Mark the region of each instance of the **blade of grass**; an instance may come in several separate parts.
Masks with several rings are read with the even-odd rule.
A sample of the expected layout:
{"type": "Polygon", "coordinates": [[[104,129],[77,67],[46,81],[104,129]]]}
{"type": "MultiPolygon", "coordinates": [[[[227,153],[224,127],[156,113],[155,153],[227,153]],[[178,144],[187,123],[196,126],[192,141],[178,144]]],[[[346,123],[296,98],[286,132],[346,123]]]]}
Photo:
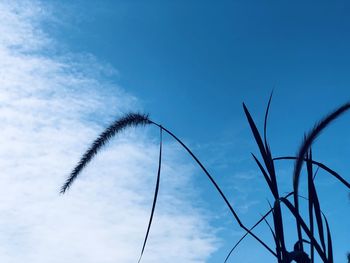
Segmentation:
{"type": "Polygon", "coordinates": [[[323,216],[326,223],[327,235],[327,242],[328,252],[327,250],[328,254],[328,261],[329,263],[333,263],[334,262],[333,258],[333,254],[332,241],[331,234],[329,226],[328,221],[325,215],[322,213],[323,216]]]}
{"type": "MultiPolygon", "coordinates": [[[[310,231],[313,236],[314,236],[314,230],[313,211],[313,200],[312,196],[311,185],[313,185],[313,178],[312,163],[311,161],[312,157],[311,152],[311,148],[309,156],[307,156],[307,163],[308,183],[308,205],[309,219],[310,231]]],[[[313,263],[314,261],[314,246],[312,242],[310,242],[310,254],[311,262],[313,263]]]]}
{"type": "Polygon", "coordinates": [[[324,232],[322,220],[321,210],[319,201],[315,186],[313,182],[313,180],[311,180],[309,187],[309,200],[311,199],[312,204],[315,214],[316,221],[318,229],[318,232],[321,244],[324,252],[326,251],[325,246],[324,232]]]}
{"type": "Polygon", "coordinates": [[[160,127],[160,140],[159,155],[158,168],[157,175],[156,184],[153,201],[151,213],[147,229],[143,244],[141,253],[139,258],[138,263],[140,262],[143,255],[148,238],[153,219],[153,217],[157,201],[158,194],[159,190],[160,180],[161,169],[162,155],[162,127],[160,127]]]}
{"type": "Polygon", "coordinates": [[[315,179],[318,173],[320,167],[318,166],[315,173],[314,174],[313,179],[315,182],[315,179]]]}
{"type": "Polygon", "coordinates": [[[266,150],[268,148],[267,137],[267,123],[269,111],[270,106],[273,94],[273,90],[272,89],[269,99],[265,113],[264,124],[264,138],[265,146],[266,150]]]}
{"type": "Polygon", "coordinates": [[[273,165],[273,161],[270,150],[266,140],[266,148],[263,142],[259,132],[253,119],[249,111],[244,103],[243,102],[243,106],[245,114],[252,132],[259,149],[261,155],[264,161],[266,167],[270,175],[270,179],[272,183],[273,189],[273,194],[278,197],[277,188],[278,190],[277,185],[274,167],[273,165]]]}
{"type": "MultiPolygon", "coordinates": [[[[249,124],[254,137],[259,149],[269,175],[270,181],[270,189],[276,200],[279,198],[278,188],[275,171],[274,165],[270,150],[266,141],[266,148],[263,142],[259,132],[253,119],[249,111],[243,102],[243,108],[249,124]]],[[[282,213],[280,208],[276,206],[274,217],[274,224],[276,236],[280,243],[282,252],[284,259],[286,256],[286,252],[284,238],[284,234],[282,217],[282,213]]],[[[280,261],[280,257],[281,256],[277,255],[279,263],[280,261]]]]}
{"type": "Polygon", "coordinates": [[[256,142],[260,151],[260,153],[264,161],[265,165],[268,163],[267,155],[266,154],[266,150],[263,142],[259,132],[251,115],[245,104],[243,102],[243,105],[244,111],[251,129],[256,142]]]}

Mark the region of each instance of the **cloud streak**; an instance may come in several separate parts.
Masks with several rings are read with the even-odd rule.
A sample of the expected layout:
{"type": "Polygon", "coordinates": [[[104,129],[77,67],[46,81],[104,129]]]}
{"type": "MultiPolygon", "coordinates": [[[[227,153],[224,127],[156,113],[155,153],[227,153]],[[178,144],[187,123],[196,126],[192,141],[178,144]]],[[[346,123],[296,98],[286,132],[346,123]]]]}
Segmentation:
{"type": "MultiPolygon", "coordinates": [[[[0,6],[0,115],[1,122],[0,151],[0,184],[2,188],[0,195],[0,258],[2,262],[14,263],[25,262],[47,263],[72,262],[99,263],[120,262],[135,262],[138,258],[149,215],[156,171],[158,146],[148,130],[130,130],[117,138],[92,162],[66,195],[60,196],[58,191],[65,178],[93,138],[97,136],[112,118],[131,109],[140,108],[138,100],[107,80],[105,76],[115,72],[113,68],[101,64],[90,55],[71,54],[63,56],[50,55],[57,42],[44,33],[41,24],[52,15],[42,3],[33,1],[1,1],[0,6]]],[[[143,262],[205,262],[217,247],[217,240],[201,211],[187,200],[187,196],[193,200],[196,195],[191,189],[192,167],[180,161],[181,156],[177,147],[167,142],[165,146],[165,158],[159,201],[143,262]]]]}

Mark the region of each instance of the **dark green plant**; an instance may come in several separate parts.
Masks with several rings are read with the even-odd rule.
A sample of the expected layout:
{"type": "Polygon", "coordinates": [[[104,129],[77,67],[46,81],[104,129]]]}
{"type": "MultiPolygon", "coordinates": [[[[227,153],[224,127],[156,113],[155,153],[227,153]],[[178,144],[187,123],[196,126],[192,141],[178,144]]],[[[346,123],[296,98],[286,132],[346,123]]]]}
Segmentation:
{"type": "Polygon", "coordinates": [[[296,156],[273,157],[267,139],[267,123],[272,94],[271,95],[265,113],[263,136],[262,138],[249,111],[243,102],[243,108],[261,155],[262,163],[253,153],[252,155],[264,178],[274,199],[274,203],[270,208],[253,227],[249,228],[245,226],[232,206],[212,176],[189,148],[173,133],[161,125],[149,119],[148,115],[136,113],[130,113],[112,123],[92,144],[82,157],[70,175],[61,189],[61,193],[65,193],[86,166],[106,143],[117,134],[128,127],[150,125],[158,127],[160,131],[160,140],[159,161],[156,184],[151,213],[139,260],[141,260],[148,238],[156,205],[160,183],[162,152],[162,137],[163,131],[177,141],[193,159],[197,163],[223,200],[230,211],[235,221],[245,232],[241,239],[236,243],[226,257],[225,262],[227,262],[230,256],[235,249],[246,236],[250,235],[275,257],[278,263],[288,263],[293,261],[301,263],[314,262],[316,253],[323,262],[333,263],[333,253],[331,233],[327,220],[321,209],[314,181],[319,168],[323,169],[350,189],[350,184],[337,173],[322,163],[313,160],[311,146],[320,133],[336,119],[350,109],[349,103],[343,105],[334,111],[319,122],[315,126],[305,137],[296,156]],[[294,160],[293,185],[293,191],[284,196],[280,196],[275,167],[275,162],[282,160],[294,160]],[[292,251],[288,251],[285,244],[285,237],[281,205],[286,207],[296,220],[296,229],[298,236],[292,251]],[[303,219],[299,210],[299,182],[303,164],[306,164],[308,191],[308,222],[303,219]],[[273,236],[275,244],[275,250],[271,249],[266,243],[252,232],[263,220],[267,224],[273,236]],[[303,247],[304,242],[310,245],[310,251],[306,252],[303,247]],[[272,227],[265,218],[272,214],[272,227]],[[293,204],[288,198],[293,196],[293,204]],[[317,168],[316,172],[312,171],[315,165],[317,168]],[[317,236],[314,232],[317,227],[317,236]]]}

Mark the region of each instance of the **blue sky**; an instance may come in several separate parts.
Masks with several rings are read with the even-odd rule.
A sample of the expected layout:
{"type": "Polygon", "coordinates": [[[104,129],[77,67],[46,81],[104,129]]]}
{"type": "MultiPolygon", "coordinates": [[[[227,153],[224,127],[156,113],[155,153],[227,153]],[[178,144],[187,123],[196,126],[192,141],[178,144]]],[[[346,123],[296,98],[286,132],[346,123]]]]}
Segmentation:
{"type": "MultiPolygon", "coordinates": [[[[194,137],[200,143],[215,140],[221,130],[227,133],[238,130],[245,121],[242,111],[241,102],[245,100],[252,109],[258,112],[262,110],[271,90],[275,88],[276,97],[274,113],[277,119],[293,111],[297,116],[285,125],[301,124],[297,127],[303,131],[310,126],[304,126],[320,115],[310,116],[310,120],[303,123],[297,120],[312,97],[315,101],[311,104],[315,107],[321,102],[325,112],[347,99],[349,60],[349,20],[347,16],[349,5],[346,1],[337,1],[331,4],[327,1],[306,1],[283,2],[273,1],[221,1],[217,3],[210,1],[120,1],[73,1],[67,1],[63,4],[55,1],[57,9],[67,16],[65,26],[55,27],[50,31],[63,41],[71,51],[92,53],[101,60],[112,64],[120,73],[116,82],[141,100],[146,111],[150,112],[155,118],[174,127],[191,127],[187,129],[181,129],[180,135],[194,137]]],[[[316,114],[321,109],[314,109],[316,114]]]]}
{"type": "MultiPolygon", "coordinates": [[[[265,108],[270,92],[274,89],[268,132],[273,155],[294,155],[303,135],[319,119],[331,110],[350,99],[349,55],[350,4],[346,1],[222,1],[48,1],[4,2],[2,14],[8,23],[0,29],[9,37],[1,39],[3,62],[1,68],[9,78],[3,78],[3,101],[12,107],[13,113],[3,108],[3,116],[25,118],[39,142],[50,137],[44,129],[53,129],[60,132],[51,143],[55,153],[46,157],[49,165],[58,155],[64,166],[50,165],[46,169],[57,169],[57,175],[46,183],[53,186],[42,196],[35,196],[30,199],[32,205],[48,196],[58,208],[75,210],[94,219],[79,228],[80,215],[74,214],[75,224],[64,221],[67,228],[79,229],[83,239],[87,238],[84,227],[94,230],[91,235],[104,245],[98,248],[96,254],[85,256],[91,260],[105,256],[104,262],[112,262],[116,258],[122,262],[133,262],[131,255],[137,257],[146,226],[149,195],[148,186],[152,187],[152,169],[156,167],[157,130],[135,131],[128,132],[120,147],[117,139],[108,150],[122,159],[117,162],[126,170],[121,185],[109,175],[103,175],[104,183],[92,176],[103,167],[108,174],[119,168],[107,150],[82,180],[75,185],[83,193],[71,192],[62,202],[49,192],[61,181],[91,140],[116,116],[131,109],[141,110],[150,113],[152,119],[163,124],[187,142],[213,174],[247,225],[253,224],[268,207],[266,198],[272,199],[249,153],[258,153],[241,107],[245,101],[261,129],[265,108]],[[131,239],[111,237],[100,229],[107,225],[116,236],[129,226],[126,221],[119,227],[112,221],[120,218],[121,210],[145,219],[129,224],[130,229],[139,226],[131,239]],[[115,207],[109,202],[119,199],[118,195],[105,196],[106,190],[114,191],[113,185],[122,192],[123,186],[130,186],[131,190],[122,195],[124,201],[135,208],[115,207]],[[92,203],[94,209],[100,209],[101,218],[94,218],[86,208],[92,203]],[[12,97],[25,101],[29,98],[35,100],[22,104],[11,104],[12,97]],[[112,249],[121,245],[128,255],[120,255],[112,249]],[[70,120],[78,123],[76,131],[67,132],[71,126],[70,120]],[[28,88],[25,83],[38,83],[40,89],[28,88]],[[132,185],[127,184],[134,172],[140,181],[132,180],[132,185]],[[142,179],[142,168],[149,170],[147,179],[142,179]],[[142,165],[136,169],[132,157],[137,158],[142,165]],[[44,114],[48,108],[57,121],[44,114]],[[19,92],[9,93],[11,88],[22,87],[19,92]],[[75,141],[75,132],[81,132],[82,136],[75,141]],[[33,109],[30,116],[25,115],[28,107],[33,109]],[[131,154],[130,158],[124,157],[123,151],[131,154]],[[27,72],[18,77],[16,71],[27,72]],[[68,205],[75,198],[74,205],[68,205]]],[[[160,198],[159,217],[155,216],[153,243],[145,257],[145,262],[165,262],[166,240],[171,245],[177,244],[184,257],[182,262],[221,262],[241,232],[204,176],[171,140],[167,139],[169,162],[164,172],[165,182],[160,198]],[[182,221],[188,234],[177,236],[182,221]],[[171,205],[166,204],[172,197],[175,201],[171,205]]],[[[350,250],[347,221],[350,216],[347,190],[325,174],[321,174],[318,181],[321,201],[332,228],[337,262],[342,262],[346,251],[350,250]]],[[[349,148],[348,125],[349,117],[345,116],[321,135],[314,148],[314,156],[347,178],[349,148]]],[[[232,257],[232,262],[272,261],[269,255],[249,237],[232,257]]],[[[47,236],[51,238],[56,229],[47,228],[43,234],[31,225],[23,225],[33,236],[25,235],[18,230],[4,231],[3,245],[15,234],[27,245],[40,235],[43,247],[47,236]]],[[[36,149],[29,138],[19,142],[13,134],[26,138],[20,131],[21,125],[8,121],[8,140],[15,138],[19,146],[13,158],[26,158],[20,151],[29,144],[36,149]]],[[[291,189],[292,163],[282,163],[277,166],[283,191],[291,189]]],[[[50,252],[40,258],[27,251],[34,249],[30,246],[21,254],[32,257],[32,263],[51,259],[50,252]]],[[[8,262],[14,262],[13,257],[16,247],[7,245],[1,253],[8,256],[8,262]]],[[[288,246],[292,247],[295,237],[290,218],[285,221],[290,235],[288,246]]],[[[268,230],[263,226],[256,232],[271,243],[268,230]]],[[[20,216],[18,201],[14,218],[7,215],[2,226],[20,216]]],[[[58,223],[53,211],[43,225],[58,223]]],[[[62,249],[65,259],[72,263],[73,252],[62,249]]],[[[11,174],[17,163],[6,160],[6,164],[11,174]]],[[[62,242],[58,237],[48,251],[62,242]]],[[[4,176],[3,183],[16,183],[4,176]]],[[[32,176],[40,176],[39,172],[33,168],[32,176]]],[[[13,193],[13,200],[22,200],[25,196],[17,197],[13,193]]],[[[38,215],[43,207],[34,205],[38,215]]],[[[80,253],[84,253],[84,247],[75,247],[80,253]]],[[[36,216],[30,208],[27,215],[36,216]]],[[[69,230],[66,235],[76,238],[69,230]]],[[[20,179],[24,172],[16,172],[20,179]]],[[[33,159],[44,154],[38,152],[33,159]]],[[[39,244],[35,249],[44,249],[39,244]]]]}

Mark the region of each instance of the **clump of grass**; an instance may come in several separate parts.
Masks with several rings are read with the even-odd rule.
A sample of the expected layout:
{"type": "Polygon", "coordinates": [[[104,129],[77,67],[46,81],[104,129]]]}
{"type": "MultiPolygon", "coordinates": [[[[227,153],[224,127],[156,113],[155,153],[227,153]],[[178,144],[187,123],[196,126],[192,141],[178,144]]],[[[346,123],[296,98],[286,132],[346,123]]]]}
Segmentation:
{"type": "MultiPolygon", "coordinates": [[[[315,251],[323,262],[333,263],[333,251],[331,233],[327,219],[321,209],[314,181],[316,176],[313,172],[313,166],[315,165],[324,170],[337,179],[348,188],[350,188],[350,184],[337,173],[323,164],[312,159],[312,152],[311,147],[313,143],[323,130],[344,113],[350,109],[350,103],[344,104],[332,112],[315,125],[313,129],[306,135],[296,157],[281,157],[273,158],[267,142],[266,135],[267,118],[271,99],[271,95],[270,97],[265,115],[264,130],[264,142],[245,104],[243,106],[249,124],[256,142],[259,148],[265,167],[259,161],[253,154],[253,157],[257,164],[275,200],[274,205],[250,230],[252,230],[263,221],[265,221],[267,216],[272,213],[274,229],[270,228],[274,238],[276,246],[277,261],[282,263],[295,261],[302,263],[315,262],[315,251]],[[276,182],[276,176],[274,168],[274,161],[278,160],[294,160],[293,185],[293,191],[283,198],[278,194],[278,186],[276,182]],[[287,251],[285,245],[283,225],[283,218],[280,207],[281,204],[285,205],[296,220],[296,227],[298,238],[294,246],[294,251],[287,251]],[[303,218],[299,210],[299,197],[298,190],[302,166],[306,162],[308,185],[308,211],[309,221],[307,224],[303,218]],[[303,244],[307,242],[310,246],[309,254],[304,251],[303,244]],[[287,199],[293,195],[294,205],[287,199]],[[308,241],[303,238],[303,233],[307,236],[308,241]],[[317,237],[314,231],[315,226],[317,229],[317,237]]],[[[225,259],[225,263],[239,243],[247,236],[245,234],[234,246],[225,259]]]]}
{"type": "MultiPolygon", "coordinates": [[[[105,131],[101,133],[84,154],[60,190],[62,194],[67,191],[81,172],[109,140],[126,128],[136,126],[152,125],[160,129],[160,144],[157,177],[151,212],[143,244],[138,262],[141,261],[149,236],[157,201],[160,184],[163,131],[182,146],[182,147],[200,167],[231,213],[235,222],[246,232],[231,249],[224,261],[227,262],[234,251],[247,235],[251,235],[254,239],[276,258],[277,263],[288,263],[293,261],[301,263],[315,262],[316,253],[323,262],[333,263],[333,252],[331,232],[326,216],[322,211],[314,181],[319,168],[327,172],[350,190],[350,184],[344,178],[324,164],[313,160],[311,146],[320,133],[335,120],[350,109],[350,103],[346,103],[332,112],[315,125],[313,129],[305,136],[296,156],[273,157],[267,138],[267,123],[272,96],[272,92],[265,111],[263,135],[262,137],[248,109],[243,102],[243,108],[254,138],[258,146],[262,162],[253,153],[252,156],[263,176],[274,199],[273,205],[270,203],[270,209],[250,228],[246,227],[217,183],[202,163],[190,149],[176,135],[166,128],[150,119],[148,115],[137,113],[129,113],[113,122],[105,131]],[[293,191],[284,196],[280,196],[275,167],[275,161],[290,160],[294,161],[293,184],[293,191]],[[298,238],[292,251],[288,251],[286,247],[286,239],[283,222],[282,205],[286,207],[295,219],[298,238]],[[306,221],[301,215],[299,207],[299,184],[303,164],[306,164],[307,182],[308,220],[306,221]],[[264,241],[252,232],[261,222],[265,222],[273,236],[275,250],[271,249],[264,241]],[[310,246],[310,251],[306,252],[304,248],[304,242],[310,246]],[[272,214],[272,226],[266,219],[272,214]],[[288,199],[293,196],[293,203],[288,199]],[[318,167],[315,173],[313,167],[318,167]]],[[[347,258],[350,262],[350,253],[347,258]]]]}

